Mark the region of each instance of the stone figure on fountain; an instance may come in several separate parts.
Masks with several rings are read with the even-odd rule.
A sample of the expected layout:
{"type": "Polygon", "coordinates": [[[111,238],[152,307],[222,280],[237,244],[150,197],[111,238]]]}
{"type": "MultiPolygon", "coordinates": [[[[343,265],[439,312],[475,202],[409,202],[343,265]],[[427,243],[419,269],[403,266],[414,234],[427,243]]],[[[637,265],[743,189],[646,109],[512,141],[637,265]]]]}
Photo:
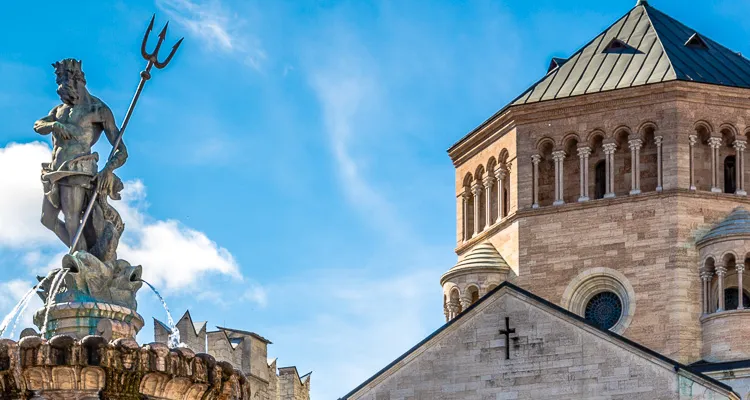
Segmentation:
{"type": "Polygon", "coordinates": [[[34,124],[34,130],[41,135],[52,135],[52,161],[42,165],[42,180],[44,189],[41,223],[55,233],[69,249],[79,227],[91,193],[95,190],[100,192],[93,210],[90,224],[86,224],[81,237],[74,250],[84,250],[94,255],[103,262],[113,261],[116,257],[116,248],[124,227],[118,212],[108,204],[107,197],[119,201],[123,183],[113,172],[126,162],[128,154],[124,142],[120,141],[112,157],[101,170],[97,171],[98,153],[91,151],[103,132],[113,146],[119,133],[113,114],[105,103],[87,91],[85,76],[81,68],[81,60],[65,59],[53,64],[58,87],[57,92],[62,102],[34,124]],[[64,221],[58,217],[62,213],[64,221]]]}
{"type": "Polygon", "coordinates": [[[113,331],[115,337],[134,335],[143,324],[136,312],[137,305],[135,296],[141,285],[141,266],[132,266],[126,261],[117,259],[117,248],[124,229],[124,224],[117,210],[109,204],[108,199],[119,200],[123,183],[113,172],[127,161],[128,154],[111,110],[104,102],[88,92],[80,60],[66,59],[53,64],[58,87],[57,91],[62,103],[51,110],[48,115],[35,122],[34,129],[39,134],[52,136],[52,161],[42,165],[42,180],[44,191],[41,222],[56,235],[72,251],[64,257],[62,268],[52,271],[47,277],[41,278],[38,292],[48,307],[36,313],[35,322],[41,329],[58,333],[64,331],[64,321],[58,321],[57,317],[78,316],[80,306],[93,308],[119,307],[115,321],[120,317],[136,323],[112,327],[112,321],[102,321],[96,314],[105,314],[112,310],[89,311],[91,319],[83,322],[90,326],[69,326],[66,333],[80,335],[113,331]],[[91,150],[103,134],[114,148],[111,156],[100,171],[98,167],[99,155],[91,150]],[[95,197],[88,220],[84,221],[86,208],[95,197]],[[54,326],[46,326],[51,317],[54,326]]]}

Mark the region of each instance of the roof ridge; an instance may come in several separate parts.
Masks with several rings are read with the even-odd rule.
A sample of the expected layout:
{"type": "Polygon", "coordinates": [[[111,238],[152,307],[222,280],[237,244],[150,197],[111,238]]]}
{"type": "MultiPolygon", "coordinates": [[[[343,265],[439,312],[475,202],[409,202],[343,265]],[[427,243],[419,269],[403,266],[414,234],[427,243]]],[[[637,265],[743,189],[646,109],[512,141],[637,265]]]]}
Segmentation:
{"type": "MultiPolygon", "coordinates": [[[[675,77],[679,78],[679,74],[670,55],[665,46],[658,29],[657,30],[655,26],[651,14],[649,13],[649,9],[653,9],[655,11],[660,12],[659,10],[650,6],[647,1],[643,6],[644,12],[653,31],[656,38],[656,42],[658,42],[662,49],[662,54],[666,57],[669,67],[665,73],[665,77],[668,72],[670,67],[675,73],[675,77]]],[[[651,74],[653,74],[653,70],[651,74]]]]}

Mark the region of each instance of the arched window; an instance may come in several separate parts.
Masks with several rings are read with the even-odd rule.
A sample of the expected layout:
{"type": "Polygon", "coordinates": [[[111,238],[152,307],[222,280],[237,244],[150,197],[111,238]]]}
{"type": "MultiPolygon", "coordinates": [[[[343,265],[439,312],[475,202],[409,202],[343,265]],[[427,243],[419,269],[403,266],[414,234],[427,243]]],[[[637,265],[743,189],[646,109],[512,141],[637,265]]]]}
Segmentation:
{"type": "Polygon", "coordinates": [[[476,303],[479,299],[479,292],[477,288],[472,286],[468,290],[470,297],[471,301],[471,305],[472,304],[476,303]]]}
{"type": "Polygon", "coordinates": [[[595,167],[595,199],[603,199],[606,192],[606,161],[602,160],[597,163],[595,167]]]}
{"type": "Polygon", "coordinates": [[[731,155],[726,157],[724,163],[724,193],[736,193],[736,176],[737,172],[736,167],[736,161],[735,156],[731,155]]]}

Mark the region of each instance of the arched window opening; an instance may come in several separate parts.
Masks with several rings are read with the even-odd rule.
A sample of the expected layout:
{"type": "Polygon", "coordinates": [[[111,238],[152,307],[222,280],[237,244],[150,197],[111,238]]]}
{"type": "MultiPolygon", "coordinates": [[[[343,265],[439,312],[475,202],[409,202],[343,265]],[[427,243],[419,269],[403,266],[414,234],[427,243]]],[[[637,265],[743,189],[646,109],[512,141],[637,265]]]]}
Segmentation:
{"type": "Polygon", "coordinates": [[[603,199],[606,192],[606,161],[602,160],[597,163],[595,167],[595,199],[603,199]]]}
{"type": "MultiPolygon", "coordinates": [[[[725,310],[736,310],[738,307],[738,302],[739,298],[738,287],[728,288],[724,289],[725,310]]],[[[748,292],[743,290],[743,303],[744,307],[750,306],[750,297],[748,294],[748,292]]]]}
{"type": "Polygon", "coordinates": [[[450,306],[452,306],[455,310],[455,315],[457,315],[461,313],[462,312],[462,308],[460,302],[460,297],[459,293],[457,289],[455,289],[451,291],[450,296],[450,306]]]}
{"type": "Polygon", "coordinates": [[[736,167],[736,159],[734,155],[726,157],[724,161],[724,193],[736,193],[736,176],[737,172],[736,167]]]}
{"type": "Polygon", "coordinates": [[[471,287],[469,290],[470,297],[471,301],[471,305],[472,304],[476,303],[479,299],[479,292],[477,288],[475,287],[471,287]]]}

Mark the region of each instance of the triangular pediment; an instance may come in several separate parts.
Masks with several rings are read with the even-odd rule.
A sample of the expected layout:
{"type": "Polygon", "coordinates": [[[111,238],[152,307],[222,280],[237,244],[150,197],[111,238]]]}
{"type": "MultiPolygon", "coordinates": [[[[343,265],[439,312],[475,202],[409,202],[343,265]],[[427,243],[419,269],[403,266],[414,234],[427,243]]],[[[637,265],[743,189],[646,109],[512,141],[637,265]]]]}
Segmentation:
{"type": "Polygon", "coordinates": [[[341,399],[390,398],[405,393],[414,398],[446,398],[481,399],[515,391],[519,398],[596,398],[628,397],[620,385],[608,385],[607,382],[627,381],[639,398],[675,398],[675,388],[689,386],[715,394],[719,398],[735,398],[729,387],[704,375],[692,371],[687,367],[611,332],[598,329],[578,316],[506,282],[470,307],[458,317],[445,325],[341,399]],[[566,379],[544,380],[544,376],[560,376],[566,379]],[[643,378],[644,387],[631,383],[643,378]]]}

